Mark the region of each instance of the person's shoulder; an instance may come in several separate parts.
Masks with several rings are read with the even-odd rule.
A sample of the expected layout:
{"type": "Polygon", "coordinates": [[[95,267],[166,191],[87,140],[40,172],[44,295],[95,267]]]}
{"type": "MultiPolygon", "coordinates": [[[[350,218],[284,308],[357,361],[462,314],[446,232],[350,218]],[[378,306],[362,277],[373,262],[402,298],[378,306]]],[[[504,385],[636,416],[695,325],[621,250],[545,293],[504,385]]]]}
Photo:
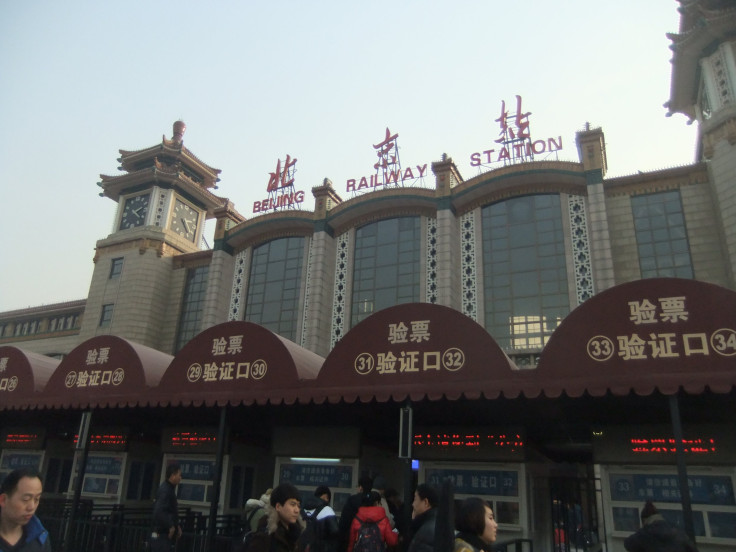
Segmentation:
{"type": "Polygon", "coordinates": [[[336,516],[336,514],[332,507],[328,505],[326,505],[318,512],[317,519],[319,520],[332,516],[336,516]]]}

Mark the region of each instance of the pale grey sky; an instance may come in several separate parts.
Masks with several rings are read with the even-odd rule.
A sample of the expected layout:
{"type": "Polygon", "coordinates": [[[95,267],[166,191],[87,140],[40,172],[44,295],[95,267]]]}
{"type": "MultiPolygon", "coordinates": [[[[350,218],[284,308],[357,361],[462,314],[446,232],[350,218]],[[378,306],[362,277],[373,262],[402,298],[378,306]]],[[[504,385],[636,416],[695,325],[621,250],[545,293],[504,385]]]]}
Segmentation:
{"type": "Polygon", "coordinates": [[[561,1],[427,0],[354,2],[346,0],[286,1],[95,1],[6,0],[0,4],[0,159],[4,180],[0,188],[0,259],[0,311],[86,298],[92,271],[95,242],[111,233],[116,203],[98,195],[99,174],[117,174],[118,149],[139,150],[171,137],[172,122],[181,118],[188,124],[184,144],[206,163],[222,170],[218,194],[231,199],[242,215],[253,217],[253,201],[265,198],[268,175],[287,154],[297,158],[296,188],[308,192],[327,176],[346,199],[346,180],[372,174],[375,155],[372,145],[384,138],[386,126],[397,134],[403,166],[428,164],[448,153],[466,179],[478,173],[470,164],[470,154],[494,147],[502,100],[514,107],[515,95],[522,95],[534,138],[562,137],[561,160],[578,160],[573,135],[587,123],[604,128],[610,177],[693,163],[697,125],[688,126],[682,114],[667,119],[663,103],[668,100],[671,52],[665,33],[678,30],[679,18],[676,0],[561,1]]]}

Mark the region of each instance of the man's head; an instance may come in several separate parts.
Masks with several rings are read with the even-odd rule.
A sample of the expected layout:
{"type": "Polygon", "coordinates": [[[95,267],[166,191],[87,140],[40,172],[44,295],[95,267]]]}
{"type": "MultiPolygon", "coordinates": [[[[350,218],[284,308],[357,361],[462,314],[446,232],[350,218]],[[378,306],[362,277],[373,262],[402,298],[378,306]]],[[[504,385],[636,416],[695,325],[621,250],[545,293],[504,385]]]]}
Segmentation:
{"type": "Polygon", "coordinates": [[[439,501],[439,495],[436,489],[426,484],[419,484],[414,494],[414,498],[412,504],[412,517],[417,517],[430,509],[436,507],[439,501]]]}
{"type": "Polygon", "coordinates": [[[320,485],[315,489],[314,496],[315,496],[328,503],[331,501],[331,491],[328,486],[320,485]]]}
{"type": "Polygon", "coordinates": [[[0,487],[0,517],[4,523],[10,522],[22,526],[27,524],[34,515],[40,501],[42,490],[42,483],[39,475],[36,471],[28,469],[18,469],[7,475],[0,487]]]}
{"type": "Polygon", "coordinates": [[[273,489],[270,498],[270,504],[277,511],[280,521],[287,526],[296,523],[300,516],[300,505],[301,495],[298,489],[289,483],[282,483],[273,489]]]}
{"type": "Polygon", "coordinates": [[[181,482],[182,478],[182,473],[181,466],[176,463],[172,463],[167,466],[166,473],[166,480],[175,486],[181,482]]]}

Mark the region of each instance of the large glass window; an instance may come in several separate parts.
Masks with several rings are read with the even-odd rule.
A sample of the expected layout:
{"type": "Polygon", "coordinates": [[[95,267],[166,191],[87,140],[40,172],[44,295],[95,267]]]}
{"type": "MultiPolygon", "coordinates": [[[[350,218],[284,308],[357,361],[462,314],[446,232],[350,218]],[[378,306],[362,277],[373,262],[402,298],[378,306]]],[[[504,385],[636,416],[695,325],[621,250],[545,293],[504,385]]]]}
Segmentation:
{"type": "Polygon", "coordinates": [[[209,266],[203,266],[194,268],[188,269],[179,321],[179,325],[176,346],[177,351],[181,349],[184,345],[201,331],[202,312],[204,303],[208,278],[209,266]]]}
{"type": "Polygon", "coordinates": [[[570,310],[562,220],[559,196],[555,194],[518,197],[490,205],[482,209],[482,220],[485,314],[485,327],[503,349],[538,349],[543,347],[553,332],[570,310]]]}
{"type": "Polygon", "coordinates": [[[245,320],[261,325],[286,338],[295,341],[297,337],[297,323],[299,315],[299,305],[305,237],[290,237],[273,240],[254,249],[250,273],[246,306],[245,320]]]}
{"type": "Polygon", "coordinates": [[[378,310],[400,304],[419,301],[420,265],[420,217],[403,217],[384,220],[356,229],[351,318],[351,327],[378,310]]]}
{"type": "Polygon", "coordinates": [[[634,220],[641,273],[641,278],[666,277],[694,278],[684,217],[679,190],[631,197],[631,201],[634,220]]]}

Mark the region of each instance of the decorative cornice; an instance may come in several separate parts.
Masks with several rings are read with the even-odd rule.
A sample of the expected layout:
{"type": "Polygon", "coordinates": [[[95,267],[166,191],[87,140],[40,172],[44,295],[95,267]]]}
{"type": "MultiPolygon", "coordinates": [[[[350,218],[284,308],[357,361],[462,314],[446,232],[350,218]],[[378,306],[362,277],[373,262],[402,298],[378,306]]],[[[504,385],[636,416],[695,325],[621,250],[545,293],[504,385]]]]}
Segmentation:
{"type": "Polygon", "coordinates": [[[102,254],[114,254],[120,252],[126,252],[132,249],[138,249],[139,254],[143,254],[149,250],[154,250],[158,257],[173,257],[181,254],[181,251],[163,241],[149,238],[139,238],[134,240],[108,245],[98,245],[93,260],[94,264],[98,261],[102,254]]]}
{"type": "Polygon", "coordinates": [[[649,173],[644,173],[615,178],[604,181],[604,188],[606,197],[611,197],[637,195],[648,193],[653,193],[676,189],[688,185],[706,184],[709,180],[706,162],[649,173]]]}
{"type": "Polygon", "coordinates": [[[196,252],[177,255],[173,257],[173,264],[174,268],[192,268],[209,265],[211,262],[213,254],[213,250],[205,250],[196,252]]]}
{"type": "Polygon", "coordinates": [[[716,144],[725,139],[732,147],[736,142],[736,119],[732,116],[725,120],[712,123],[710,119],[703,124],[703,135],[702,139],[703,145],[703,155],[705,159],[711,159],[714,153],[716,144]]]}

